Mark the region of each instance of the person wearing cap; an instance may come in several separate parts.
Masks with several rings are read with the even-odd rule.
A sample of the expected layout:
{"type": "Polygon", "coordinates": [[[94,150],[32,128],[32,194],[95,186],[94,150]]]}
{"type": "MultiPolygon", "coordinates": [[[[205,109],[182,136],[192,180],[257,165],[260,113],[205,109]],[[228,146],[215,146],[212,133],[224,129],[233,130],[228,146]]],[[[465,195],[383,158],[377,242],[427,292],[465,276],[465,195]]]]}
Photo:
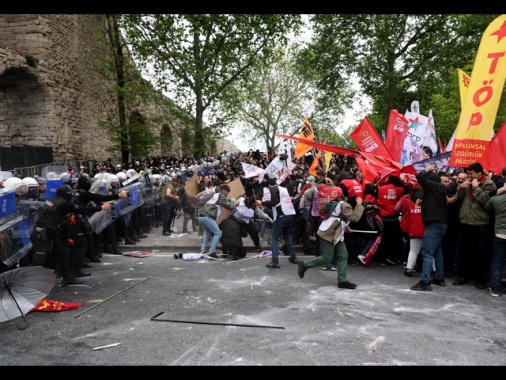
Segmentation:
{"type": "Polygon", "coordinates": [[[356,197],[356,203],[355,207],[346,201],[342,199],[342,189],[336,186],[337,190],[332,199],[336,204],[329,218],[322,221],[318,228],[318,233],[322,254],[312,259],[301,261],[298,262],[298,274],[300,278],[304,278],[305,272],[311,268],[330,264],[333,256],[337,254],[337,287],[344,289],[355,289],[357,285],[347,280],[348,254],[343,234],[352,232],[348,227],[350,222],[358,222],[364,212],[365,208],[361,197],[356,197]]]}

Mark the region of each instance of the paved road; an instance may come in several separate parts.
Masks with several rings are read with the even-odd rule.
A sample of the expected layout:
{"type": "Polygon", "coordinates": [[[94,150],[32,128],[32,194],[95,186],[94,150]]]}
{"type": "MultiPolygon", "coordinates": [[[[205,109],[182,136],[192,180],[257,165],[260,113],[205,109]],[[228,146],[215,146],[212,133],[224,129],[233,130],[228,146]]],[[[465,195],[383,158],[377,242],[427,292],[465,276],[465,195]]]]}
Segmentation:
{"type": "Polygon", "coordinates": [[[315,268],[307,271],[303,280],[297,276],[297,267],[281,256],[281,269],[266,269],[267,258],[257,258],[249,238],[244,239],[251,248],[247,258],[235,261],[229,259],[188,261],[174,258],[173,253],[198,250],[200,244],[195,233],[177,238],[161,236],[161,229],[155,229],[135,247],[122,246],[123,251],[159,249],[154,256],[141,258],[106,254],[92,269],[92,276],[84,279],[85,285],[66,287],[55,286],[47,298],[52,300],[85,303],[78,309],[61,312],[33,312],[26,316],[29,326],[24,330],[17,330],[21,318],[0,323],[0,362],[6,366],[99,366],[325,366],[334,365],[369,366],[506,366],[506,297],[493,298],[487,292],[468,285],[459,287],[452,285],[449,277],[445,288],[434,286],[433,292],[416,292],[408,290],[419,278],[405,278],[402,267],[359,266],[349,267],[349,279],[359,285],[356,290],[337,289],[336,273],[315,268]],[[93,348],[117,344],[97,351],[93,348]]]}

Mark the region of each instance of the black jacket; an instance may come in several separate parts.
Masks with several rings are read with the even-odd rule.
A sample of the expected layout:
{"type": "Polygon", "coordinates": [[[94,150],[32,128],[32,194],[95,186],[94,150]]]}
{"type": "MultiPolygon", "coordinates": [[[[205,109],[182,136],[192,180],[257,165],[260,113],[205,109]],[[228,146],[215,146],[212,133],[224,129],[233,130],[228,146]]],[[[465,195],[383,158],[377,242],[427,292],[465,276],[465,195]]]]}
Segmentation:
{"type": "Polygon", "coordinates": [[[223,244],[226,244],[231,246],[243,248],[243,243],[242,238],[248,236],[248,234],[245,221],[237,218],[233,214],[228,217],[220,222],[219,227],[222,231],[222,235],[219,241],[223,244]]]}
{"type": "Polygon", "coordinates": [[[424,195],[422,201],[421,212],[422,210],[422,219],[425,226],[435,222],[447,224],[447,212],[448,208],[447,193],[447,186],[439,182],[434,181],[429,178],[433,173],[428,173],[424,170],[421,170],[416,176],[418,183],[424,188],[424,195]]]}
{"type": "Polygon", "coordinates": [[[101,206],[89,207],[80,206],[71,201],[68,201],[59,196],[55,196],[45,202],[37,211],[39,215],[36,224],[37,227],[46,227],[49,235],[59,237],[65,240],[69,232],[69,226],[67,220],[69,214],[73,213],[86,215],[101,211],[101,206]]]}

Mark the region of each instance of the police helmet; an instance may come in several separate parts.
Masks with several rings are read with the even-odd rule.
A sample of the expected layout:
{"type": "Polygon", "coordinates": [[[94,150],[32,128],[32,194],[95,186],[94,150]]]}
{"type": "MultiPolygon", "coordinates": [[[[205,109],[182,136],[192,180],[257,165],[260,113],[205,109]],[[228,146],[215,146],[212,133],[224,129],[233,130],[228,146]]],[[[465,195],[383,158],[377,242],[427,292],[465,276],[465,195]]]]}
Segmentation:
{"type": "Polygon", "coordinates": [[[31,177],[24,177],[22,180],[23,183],[29,187],[38,187],[39,185],[39,184],[35,178],[31,177]]]}
{"type": "Polygon", "coordinates": [[[36,177],[35,178],[39,185],[47,184],[45,183],[47,182],[46,178],[38,176],[36,177]]]}
{"type": "Polygon", "coordinates": [[[139,174],[137,172],[135,169],[129,169],[126,174],[127,178],[131,178],[139,174]]]}
{"type": "Polygon", "coordinates": [[[78,187],[85,190],[89,190],[91,189],[91,185],[94,181],[88,173],[81,173],[78,178],[78,187]]]}
{"type": "Polygon", "coordinates": [[[119,172],[116,174],[119,180],[122,181],[123,181],[127,179],[127,175],[122,171],[120,172],[119,172]]]}
{"type": "Polygon", "coordinates": [[[69,201],[72,199],[72,190],[70,186],[68,185],[62,185],[57,188],[57,193],[56,191],[57,196],[59,196],[69,201]]]}
{"type": "Polygon", "coordinates": [[[3,184],[4,188],[10,190],[14,190],[21,187],[25,186],[21,178],[15,177],[10,177],[5,180],[4,180],[3,184]]]}
{"type": "Polygon", "coordinates": [[[68,173],[63,173],[60,178],[64,184],[70,184],[70,180],[71,174],[67,172],[68,173]]]}

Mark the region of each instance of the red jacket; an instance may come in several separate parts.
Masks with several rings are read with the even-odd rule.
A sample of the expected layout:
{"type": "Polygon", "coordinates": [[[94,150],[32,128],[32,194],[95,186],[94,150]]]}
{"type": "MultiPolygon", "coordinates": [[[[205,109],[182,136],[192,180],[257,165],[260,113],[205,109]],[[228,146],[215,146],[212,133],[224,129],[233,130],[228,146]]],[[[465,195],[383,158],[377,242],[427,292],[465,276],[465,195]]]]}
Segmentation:
{"type": "Polygon", "coordinates": [[[407,219],[408,219],[408,233],[410,237],[414,238],[418,238],[423,237],[424,231],[425,233],[425,228],[422,219],[421,209],[421,205],[417,205],[409,198],[406,203],[407,203],[406,211],[403,211],[403,219],[405,212],[409,215],[407,219]]]}
{"type": "Polygon", "coordinates": [[[362,184],[356,179],[351,178],[349,179],[344,179],[340,181],[339,186],[340,187],[344,189],[342,190],[346,189],[346,191],[343,191],[344,195],[348,198],[350,198],[354,196],[358,196],[363,197],[363,191],[362,184]]]}
{"type": "Polygon", "coordinates": [[[395,206],[404,193],[404,189],[401,187],[396,187],[392,184],[386,184],[379,187],[378,192],[378,204],[380,208],[380,215],[383,217],[387,217],[396,215],[395,206]]]}
{"type": "Polygon", "coordinates": [[[402,232],[407,233],[409,232],[409,228],[410,220],[409,222],[408,204],[408,200],[410,200],[410,194],[402,196],[396,205],[395,210],[396,212],[400,212],[402,214],[400,222],[400,228],[402,232]]]}

